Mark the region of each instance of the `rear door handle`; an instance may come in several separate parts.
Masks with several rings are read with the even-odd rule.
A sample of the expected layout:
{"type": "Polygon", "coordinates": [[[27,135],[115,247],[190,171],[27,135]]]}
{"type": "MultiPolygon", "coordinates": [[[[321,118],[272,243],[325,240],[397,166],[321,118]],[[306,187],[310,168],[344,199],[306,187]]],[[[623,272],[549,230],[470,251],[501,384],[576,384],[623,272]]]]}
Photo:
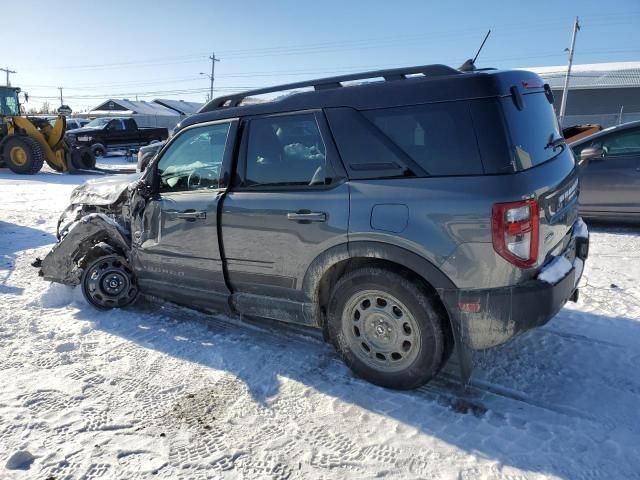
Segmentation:
{"type": "Polygon", "coordinates": [[[195,221],[199,219],[206,219],[206,211],[185,210],[181,212],[177,211],[166,211],[167,217],[171,219],[182,219],[190,221],[195,221]]]}
{"type": "Polygon", "coordinates": [[[185,212],[181,212],[177,213],[176,217],[182,219],[192,220],[201,219],[205,219],[206,217],[206,212],[204,211],[183,211],[185,212]]]}
{"type": "Polygon", "coordinates": [[[303,223],[318,222],[326,222],[326,212],[313,212],[306,210],[299,210],[301,211],[287,213],[287,220],[294,221],[303,223]]]}

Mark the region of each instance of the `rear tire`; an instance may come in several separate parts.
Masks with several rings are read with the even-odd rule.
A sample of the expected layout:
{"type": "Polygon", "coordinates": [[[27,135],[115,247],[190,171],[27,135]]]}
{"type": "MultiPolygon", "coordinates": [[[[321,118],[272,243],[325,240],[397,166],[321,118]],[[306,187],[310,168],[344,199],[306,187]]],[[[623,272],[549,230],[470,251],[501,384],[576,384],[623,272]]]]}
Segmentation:
{"type": "Polygon", "coordinates": [[[3,148],[3,157],[7,167],[15,173],[32,175],[40,171],[45,161],[46,156],[42,148],[38,142],[31,138],[26,136],[13,136],[6,141],[3,148]]]}
{"type": "Polygon", "coordinates": [[[436,376],[444,362],[446,351],[446,337],[442,326],[445,319],[441,318],[433,298],[428,295],[411,279],[392,270],[371,267],[358,269],[345,274],[335,285],[329,302],[327,323],[329,336],[347,365],[359,376],[377,385],[395,389],[412,389],[424,384],[436,376]]]}
{"type": "Polygon", "coordinates": [[[96,308],[103,310],[115,308],[122,308],[133,303],[138,298],[138,289],[136,276],[124,258],[118,255],[106,255],[96,259],[85,268],[81,279],[82,291],[87,301],[96,308]]]}

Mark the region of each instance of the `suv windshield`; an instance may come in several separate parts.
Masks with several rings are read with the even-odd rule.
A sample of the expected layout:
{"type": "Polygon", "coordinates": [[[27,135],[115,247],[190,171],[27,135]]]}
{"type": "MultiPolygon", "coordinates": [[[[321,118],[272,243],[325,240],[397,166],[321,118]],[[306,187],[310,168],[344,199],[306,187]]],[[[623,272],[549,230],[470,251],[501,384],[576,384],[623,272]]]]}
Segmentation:
{"type": "Polygon", "coordinates": [[[111,121],[111,118],[97,118],[88,123],[86,126],[87,127],[101,128],[103,127],[111,121]]]}
{"type": "Polygon", "coordinates": [[[553,107],[548,101],[544,93],[523,94],[524,106],[523,110],[518,110],[510,96],[502,99],[502,103],[511,137],[514,152],[515,170],[520,171],[537,166],[553,158],[565,147],[556,144],[555,148],[550,145],[551,141],[562,138],[553,107]]]}

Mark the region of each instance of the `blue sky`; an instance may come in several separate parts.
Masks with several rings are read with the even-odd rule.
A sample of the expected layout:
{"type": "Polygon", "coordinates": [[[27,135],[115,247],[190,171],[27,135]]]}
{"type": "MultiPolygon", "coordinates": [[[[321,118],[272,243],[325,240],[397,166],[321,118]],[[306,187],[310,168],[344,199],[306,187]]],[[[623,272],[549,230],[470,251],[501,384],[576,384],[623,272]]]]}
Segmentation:
{"type": "Polygon", "coordinates": [[[198,73],[211,71],[208,56],[213,50],[222,60],[216,64],[215,94],[360,70],[444,62],[455,67],[474,54],[488,28],[493,31],[478,61],[479,66],[512,67],[561,65],[567,63],[564,48],[569,45],[573,18],[579,15],[582,27],[577,40],[575,63],[589,63],[640,60],[640,0],[503,2],[493,1],[428,1],[406,0],[366,1],[213,1],[69,0],[56,3],[24,0],[3,3],[2,35],[5,41],[0,51],[0,64],[17,71],[11,81],[31,94],[30,106],[38,106],[47,96],[52,104],[57,104],[57,86],[64,86],[65,101],[77,110],[94,106],[107,97],[150,99],[158,97],[202,101],[208,92],[209,80],[198,73]]]}

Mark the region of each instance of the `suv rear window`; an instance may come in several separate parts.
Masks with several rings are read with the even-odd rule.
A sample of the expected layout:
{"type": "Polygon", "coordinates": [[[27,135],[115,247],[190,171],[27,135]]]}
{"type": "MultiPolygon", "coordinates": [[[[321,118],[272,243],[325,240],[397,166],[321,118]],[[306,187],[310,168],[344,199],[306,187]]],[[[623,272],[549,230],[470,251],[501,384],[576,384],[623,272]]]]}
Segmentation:
{"type": "Polygon", "coordinates": [[[363,111],[363,115],[388,137],[407,155],[426,171],[428,176],[465,175],[483,174],[483,170],[468,104],[466,101],[449,102],[363,111]]]}
{"type": "Polygon", "coordinates": [[[510,132],[512,145],[514,150],[515,170],[520,171],[537,166],[553,158],[559,153],[560,149],[554,149],[548,146],[551,140],[562,137],[553,107],[549,102],[543,92],[523,94],[524,106],[523,110],[518,110],[510,96],[501,99],[508,129],[510,132]]]}

